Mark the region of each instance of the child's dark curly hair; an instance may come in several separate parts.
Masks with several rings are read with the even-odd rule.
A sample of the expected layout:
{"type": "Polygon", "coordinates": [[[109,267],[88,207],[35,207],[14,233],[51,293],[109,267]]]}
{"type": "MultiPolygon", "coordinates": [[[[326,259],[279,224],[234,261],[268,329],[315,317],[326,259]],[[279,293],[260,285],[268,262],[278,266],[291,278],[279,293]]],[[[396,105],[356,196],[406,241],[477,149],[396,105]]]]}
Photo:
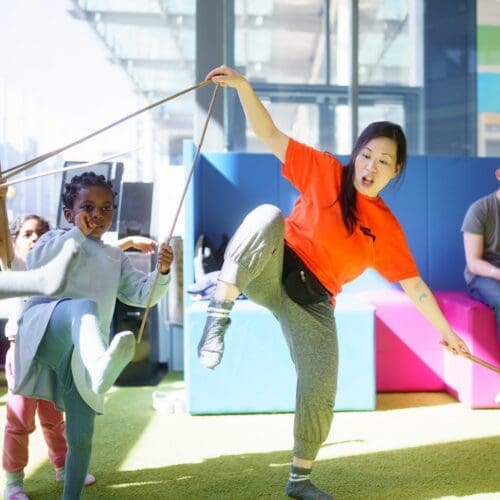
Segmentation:
{"type": "Polygon", "coordinates": [[[81,190],[94,186],[99,186],[107,188],[111,191],[114,201],[117,194],[113,189],[112,183],[106,179],[103,175],[99,175],[92,171],[84,172],[80,175],[73,176],[70,182],[65,184],[64,191],[61,196],[63,208],[72,209],[76,198],[81,190]]]}

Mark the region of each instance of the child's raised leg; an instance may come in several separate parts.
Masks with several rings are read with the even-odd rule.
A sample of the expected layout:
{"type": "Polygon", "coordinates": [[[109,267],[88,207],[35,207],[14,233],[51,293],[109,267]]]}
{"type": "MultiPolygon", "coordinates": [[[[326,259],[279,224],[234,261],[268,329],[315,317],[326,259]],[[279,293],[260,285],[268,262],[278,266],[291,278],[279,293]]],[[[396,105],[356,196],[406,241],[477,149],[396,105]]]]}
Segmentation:
{"type": "Polygon", "coordinates": [[[93,301],[86,299],[72,299],[60,302],[55,308],[44,336],[38,348],[36,358],[43,362],[57,362],[59,351],[59,359],[74,347],[90,379],[92,391],[98,394],[103,394],[111,387],[125,367],[133,357],[135,349],[135,338],[133,332],[127,331],[116,334],[107,348],[99,323],[97,305],[93,301]]]}

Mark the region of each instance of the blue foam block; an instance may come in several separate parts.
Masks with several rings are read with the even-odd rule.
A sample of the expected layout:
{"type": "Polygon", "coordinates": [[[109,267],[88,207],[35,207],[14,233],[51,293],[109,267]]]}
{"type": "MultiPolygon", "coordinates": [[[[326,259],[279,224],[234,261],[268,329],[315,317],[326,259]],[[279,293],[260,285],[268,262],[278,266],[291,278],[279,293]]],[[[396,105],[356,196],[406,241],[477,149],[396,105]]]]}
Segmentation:
{"type": "MultiPolygon", "coordinates": [[[[272,314],[264,308],[248,300],[237,301],[231,314],[232,323],[225,338],[225,352],[221,364],[214,370],[205,369],[199,362],[197,356],[197,345],[205,323],[207,302],[196,302],[187,307],[185,313],[184,365],[189,411],[193,414],[292,412],[295,406],[296,373],[287,346],[278,323],[272,314]]],[[[341,296],[337,304],[336,315],[339,338],[340,361],[338,390],[335,410],[372,410],[375,406],[374,325],[374,307],[355,299],[341,296]]]]}

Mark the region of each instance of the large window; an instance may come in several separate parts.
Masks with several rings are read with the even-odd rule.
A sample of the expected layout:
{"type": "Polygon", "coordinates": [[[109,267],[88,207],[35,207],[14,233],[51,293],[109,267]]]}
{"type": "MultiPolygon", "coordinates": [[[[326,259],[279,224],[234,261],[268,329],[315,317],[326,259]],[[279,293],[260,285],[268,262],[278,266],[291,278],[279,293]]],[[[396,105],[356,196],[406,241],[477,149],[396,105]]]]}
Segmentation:
{"type": "Polygon", "coordinates": [[[312,84],[325,83],[326,60],[325,55],[325,16],[323,0],[296,1],[292,0],[235,0],[235,61],[237,66],[245,69],[246,76],[254,81],[274,83],[312,84]]]}
{"type": "Polygon", "coordinates": [[[422,17],[423,2],[419,0],[359,0],[359,47],[358,54],[359,68],[358,72],[360,84],[373,85],[396,85],[412,87],[421,87],[423,82],[422,65],[422,48],[423,44],[422,17]]]}
{"type": "Polygon", "coordinates": [[[500,95],[499,91],[500,85],[500,2],[494,2],[490,0],[478,0],[477,5],[477,77],[478,93],[477,97],[478,103],[478,156],[500,156],[500,95]]]}
{"type": "MultiPolygon", "coordinates": [[[[355,92],[358,132],[371,121],[378,119],[391,119],[402,124],[412,139],[409,146],[413,152],[421,152],[422,139],[418,137],[422,117],[418,106],[422,85],[422,48],[423,42],[421,2],[417,0],[359,0],[355,16],[356,22],[351,21],[351,0],[269,0],[263,1],[235,0],[235,63],[254,84],[257,91],[269,108],[272,116],[283,130],[315,146],[344,154],[350,151],[352,140],[349,125],[352,117],[350,91],[355,92]],[[351,70],[352,46],[359,48],[354,59],[358,61],[357,73],[354,79],[351,70]]],[[[262,150],[249,130],[247,131],[247,150],[262,150]]]]}

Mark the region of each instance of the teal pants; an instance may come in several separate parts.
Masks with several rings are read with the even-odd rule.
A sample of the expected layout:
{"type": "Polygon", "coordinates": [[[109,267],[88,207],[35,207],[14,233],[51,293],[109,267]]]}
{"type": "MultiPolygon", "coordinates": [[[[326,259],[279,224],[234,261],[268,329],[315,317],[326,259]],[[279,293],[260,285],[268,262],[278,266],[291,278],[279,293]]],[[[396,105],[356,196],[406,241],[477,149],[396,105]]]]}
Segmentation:
{"type": "Polygon", "coordinates": [[[76,500],[80,498],[84,485],[84,481],[88,471],[92,448],[95,418],[95,413],[82,399],[75,385],[71,369],[71,359],[74,343],[79,341],[74,337],[80,334],[79,329],[80,322],[78,318],[85,314],[97,314],[97,307],[93,301],[84,300],[66,300],[59,303],[54,310],[46,331],[37,351],[36,358],[37,362],[51,368],[57,375],[63,389],[62,399],[64,403],[66,416],[66,435],[68,446],[68,451],[66,455],[63,500],[76,500]]]}

